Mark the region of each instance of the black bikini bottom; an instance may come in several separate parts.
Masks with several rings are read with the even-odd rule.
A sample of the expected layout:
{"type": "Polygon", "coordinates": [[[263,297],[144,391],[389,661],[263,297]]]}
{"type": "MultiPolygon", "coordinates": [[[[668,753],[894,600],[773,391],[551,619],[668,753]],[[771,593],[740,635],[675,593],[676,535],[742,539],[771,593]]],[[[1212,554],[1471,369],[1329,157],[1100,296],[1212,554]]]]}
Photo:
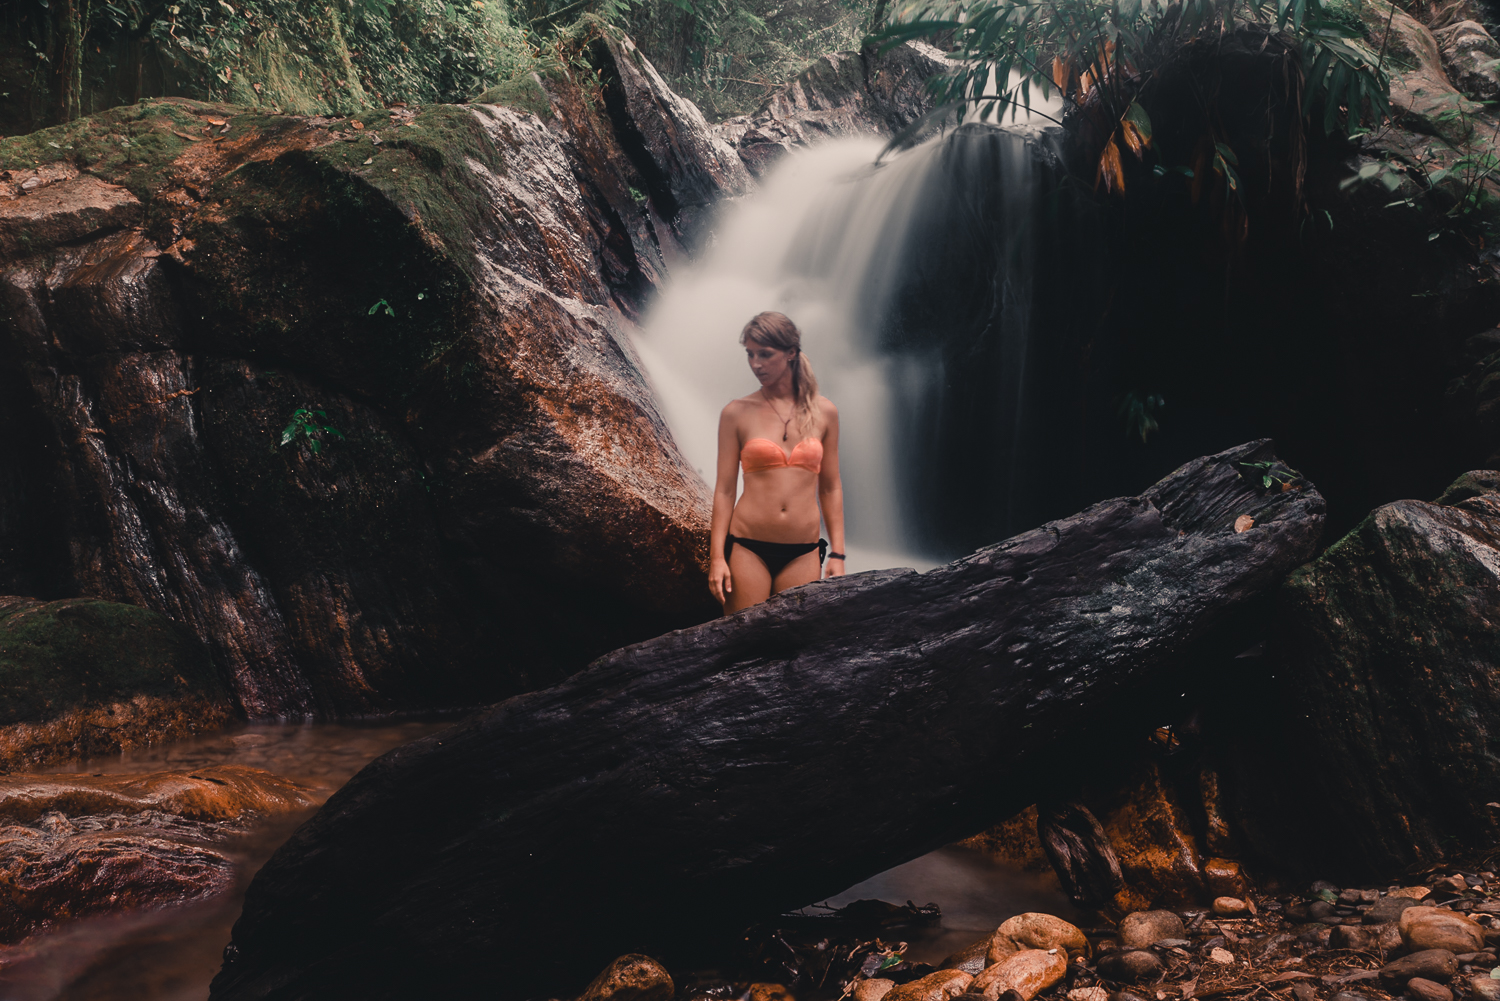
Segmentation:
{"type": "Polygon", "coordinates": [[[780,543],[763,541],[736,536],[729,534],[726,538],[724,549],[725,559],[728,560],[734,546],[739,544],[759,557],[766,566],[773,580],[791,561],[816,549],[819,553],[819,562],[821,567],[829,544],[823,539],[809,543],[780,543]]]}

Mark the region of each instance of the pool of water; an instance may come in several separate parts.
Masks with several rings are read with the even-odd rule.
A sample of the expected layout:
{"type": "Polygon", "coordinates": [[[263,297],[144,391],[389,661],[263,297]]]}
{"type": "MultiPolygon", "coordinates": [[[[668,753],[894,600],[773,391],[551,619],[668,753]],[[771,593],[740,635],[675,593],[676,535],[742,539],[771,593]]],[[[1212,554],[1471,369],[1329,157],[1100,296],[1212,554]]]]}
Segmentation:
{"type": "Polygon", "coordinates": [[[889,870],[849,888],[826,903],[837,908],[859,899],[879,899],[894,903],[938,904],[943,912],[940,926],[913,930],[903,935],[910,947],[905,955],[914,962],[935,964],[991,932],[1006,919],[1018,913],[1037,910],[1075,922],[1080,916],[1051,873],[1037,874],[995,861],[981,852],[960,846],[948,846],[889,870]]]}
{"type": "MultiPolygon", "coordinates": [[[[237,880],[232,891],[209,900],[112,916],[85,919],[0,949],[0,1001],[204,1001],[252,876],[273,852],[316,808],[255,822],[221,850],[235,860],[237,880]]],[[[251,723],[185,741],[115,756],[62,763],[37,772],[109,774],[196,769],[219,764],[249,765],[290,777],[310,787],[319,804],[368,762],[388,750],[453,724],[453,718],[305,724],[251,723]]]]}

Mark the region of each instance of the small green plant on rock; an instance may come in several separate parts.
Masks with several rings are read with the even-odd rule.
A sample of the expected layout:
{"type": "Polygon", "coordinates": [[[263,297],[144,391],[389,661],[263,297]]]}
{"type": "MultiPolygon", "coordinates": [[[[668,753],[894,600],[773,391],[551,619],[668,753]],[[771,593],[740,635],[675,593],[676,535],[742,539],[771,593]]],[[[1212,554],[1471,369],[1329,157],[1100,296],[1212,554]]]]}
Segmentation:
{"type": "Polygon", "coordinates": [[[288,424],[282,432],[279,444],[284,447],[290,444],[305,444],[314,455],[321,454],[324,434],[333,435],[342,441],[347,440],[342,432],[330,425],[322,422],[328,420],[326,412],[320,409],[298,408],[292,415],[288,424]]]}

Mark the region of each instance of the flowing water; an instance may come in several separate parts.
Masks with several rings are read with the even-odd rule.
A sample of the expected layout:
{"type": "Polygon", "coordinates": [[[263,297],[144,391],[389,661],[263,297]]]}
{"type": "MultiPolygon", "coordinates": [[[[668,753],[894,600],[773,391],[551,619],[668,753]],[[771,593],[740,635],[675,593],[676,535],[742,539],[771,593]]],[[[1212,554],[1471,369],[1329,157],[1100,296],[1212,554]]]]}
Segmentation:
{"type": "MultiPolygon", "coordinates": [[[[233,891],[205,901],[76,921],[10,946],[0,946],[0,1001],[202,1001],[219,966],[250,877],[314,810],[256,821],[228,845],[215,846],[237,863],[237,881],[233,891]]],[[[225,763],[260,767],[310,786],[320,803],[371,760],[390,749],[452,724],[451,720],[386,720],[372,723],[244,724],[207,736],[108,758],[66,763],[41,770],[45,773],[113,774],[196,769],[225,763]]]]}

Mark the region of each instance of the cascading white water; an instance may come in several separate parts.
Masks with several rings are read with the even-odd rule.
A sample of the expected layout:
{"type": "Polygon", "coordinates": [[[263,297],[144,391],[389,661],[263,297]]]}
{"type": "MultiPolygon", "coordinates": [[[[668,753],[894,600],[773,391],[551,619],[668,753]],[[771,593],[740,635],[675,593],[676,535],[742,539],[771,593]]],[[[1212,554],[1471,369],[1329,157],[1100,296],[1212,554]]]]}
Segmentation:
{"type": "Polygon", "coordinates": [[[756,389],[737,338],[747,319],[765,309],[784,311],[798,324],[823,393],[839,407],[850,571],[900,565],[928,568],[936,562],[908,552],[898,516],[892,464],[891,360],[881,355],[860,325],[880,313],[879,290],[889,288],[925,175],[930,171],[939,147],[928,144],[872,166],[884,144],[876,139],[839,140],[787,157],[756,194],[726,209],[714,246],[701,262],[680,272],[647,317],[639,346],[669,425],[690,462],[711,483],[716,461],[718,412],[726,402],[756,389]]]}

